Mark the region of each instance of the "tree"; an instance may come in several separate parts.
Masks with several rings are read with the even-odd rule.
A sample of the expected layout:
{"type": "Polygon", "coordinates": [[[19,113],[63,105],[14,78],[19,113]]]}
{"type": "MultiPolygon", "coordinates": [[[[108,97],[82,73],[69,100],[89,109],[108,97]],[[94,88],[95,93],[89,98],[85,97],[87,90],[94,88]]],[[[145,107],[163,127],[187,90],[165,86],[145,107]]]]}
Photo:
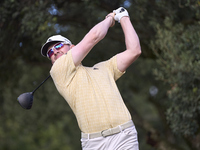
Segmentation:
{"type": "MultiPolygon", "coordinates": [[[[157,64],[159,65],[154,71],[155,76],[156,74],[157,79],[162,81],[167,84],[169,88],[167,92],[169,105],[167,109],[167,120],[171,128],[174,133],[182,135],[189,141],[193,144],[193,149],[198,148],[198,145],[193,141],[199,141],[198,134],[199,136],[200,114],[200,83],[200,72],[198,68],[200,67],[200,31],[198,19],[200,14],[199,14],[198,10],[193,17],[192,23],[190,22],[177,21],[176,18],[170,17],[166,17],[163,23],[165,25],[155,24],[154,26],[157,33],[154,40],[152,40],[152,47],[157,57],[157,64]]],[[[192,10],[199,8],[199,4],[197,1],[196,5],[183,6],[181,7],[186,7],[192,10]]]]}

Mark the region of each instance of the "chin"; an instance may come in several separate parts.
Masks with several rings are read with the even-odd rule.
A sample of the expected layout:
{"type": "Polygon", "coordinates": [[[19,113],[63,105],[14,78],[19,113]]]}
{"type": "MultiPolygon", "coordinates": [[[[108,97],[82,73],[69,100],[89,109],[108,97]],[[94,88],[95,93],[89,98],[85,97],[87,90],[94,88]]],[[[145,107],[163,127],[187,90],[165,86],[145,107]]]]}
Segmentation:
{"type": "Polygon", "coordinates": [[[63,55],[60,55],[55,58],[54,59],[53,61],[52,59],[52,64],[58,59],[63,55]]]}
{"type": "Polygon", "coordinates": [[[60,56],[56,56],[55,61],[61,57],[63,55],[58,55],[60,56]]]}

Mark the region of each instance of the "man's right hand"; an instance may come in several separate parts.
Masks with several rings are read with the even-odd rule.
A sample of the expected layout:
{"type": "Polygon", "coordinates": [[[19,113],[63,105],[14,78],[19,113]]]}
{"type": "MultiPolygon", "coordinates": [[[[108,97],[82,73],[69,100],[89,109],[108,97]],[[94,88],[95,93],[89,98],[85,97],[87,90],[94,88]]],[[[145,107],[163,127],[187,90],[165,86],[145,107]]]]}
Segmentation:
{"type": "Polygon", "coordinates": [[[109,13],[106,17],[106,18],[111,17],[112,17],[112,23],[110,27],[113,27],[115,25],[115,21],[114,16],[115,18],[115,13],[111,12],[113,13],[109,13]]]}

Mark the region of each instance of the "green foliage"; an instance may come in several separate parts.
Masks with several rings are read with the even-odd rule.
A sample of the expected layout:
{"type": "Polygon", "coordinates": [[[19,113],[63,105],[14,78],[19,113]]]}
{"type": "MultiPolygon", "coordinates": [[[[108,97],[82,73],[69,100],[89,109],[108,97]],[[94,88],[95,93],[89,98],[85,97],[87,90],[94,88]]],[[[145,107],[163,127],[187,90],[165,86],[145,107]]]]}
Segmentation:
{"type": "Polygon", "coordinates": [[[156,36],[156,40],[152,42],[152,47],[154,51],[158,58],[157,61],[159,65],[159,68],[155,69],[154,72],[158,79],[172,86],[168,91],[169,100],[171,104],[167,111],[167,119],[169,122],[172,129],[176,134],[180,133],[186,136],[197,134],[199,128],[200,106],[200,70],[196,68],[200,68],[200,27],[198,22],[193,25],[185,26],[181,24],[174,24],[170,18],[166,18],[163,26],[157,25],[156,28],[157,32],[156,36]]]}

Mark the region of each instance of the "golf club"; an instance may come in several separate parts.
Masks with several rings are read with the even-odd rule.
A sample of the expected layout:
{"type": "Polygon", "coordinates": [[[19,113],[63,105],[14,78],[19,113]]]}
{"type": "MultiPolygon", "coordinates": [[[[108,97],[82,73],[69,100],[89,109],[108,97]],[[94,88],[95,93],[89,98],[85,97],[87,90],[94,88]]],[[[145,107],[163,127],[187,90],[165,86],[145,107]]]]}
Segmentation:
{"type": "Polygon", "coordinates": [[[25,109],[31,109],[33,102],[33,95],[38,88],[48,79],[52,76],[49,75],[35,90],[34,91],[21,94],[17,99],[20,105],[25,109]]]}

